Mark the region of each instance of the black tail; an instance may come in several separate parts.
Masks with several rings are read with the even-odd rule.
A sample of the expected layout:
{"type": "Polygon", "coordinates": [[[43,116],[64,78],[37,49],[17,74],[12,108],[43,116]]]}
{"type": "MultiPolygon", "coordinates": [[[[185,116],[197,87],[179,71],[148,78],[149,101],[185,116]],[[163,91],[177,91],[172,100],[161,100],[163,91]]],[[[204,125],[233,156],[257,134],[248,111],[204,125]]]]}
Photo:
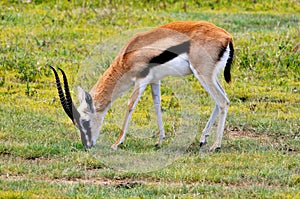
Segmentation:
{"type": "Polygon", "coordinates": [[[224,71],[224,77],[226,82],[229,83],[231,82],[231,74],[230,72],[233,59],[234,53],[234,49],[233,44],[231,41],[229,44],[229,48],[230,50],[229,55],[224,71]]]}

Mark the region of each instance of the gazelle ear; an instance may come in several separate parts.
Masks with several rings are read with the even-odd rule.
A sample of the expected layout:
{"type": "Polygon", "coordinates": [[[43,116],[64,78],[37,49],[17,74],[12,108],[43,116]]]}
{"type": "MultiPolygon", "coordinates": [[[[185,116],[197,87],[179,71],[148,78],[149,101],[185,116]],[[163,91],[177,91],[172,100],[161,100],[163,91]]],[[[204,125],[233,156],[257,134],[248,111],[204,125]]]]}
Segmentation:
{"type": "Polygon", "coordinates": [[[86,104],[86,107],[89,112],[94,113],[94,107],[92,98],[90,94],[86,92],[80,87],[78,85],[78,97],[80,104],[86,104]]]}
{"type": "Polygon", "coordinates": [[[85,99],[85,92],[79,85],[77,89],[78,89],[78,97],[80,104],[82,104],[84,99],[85,99]]]}

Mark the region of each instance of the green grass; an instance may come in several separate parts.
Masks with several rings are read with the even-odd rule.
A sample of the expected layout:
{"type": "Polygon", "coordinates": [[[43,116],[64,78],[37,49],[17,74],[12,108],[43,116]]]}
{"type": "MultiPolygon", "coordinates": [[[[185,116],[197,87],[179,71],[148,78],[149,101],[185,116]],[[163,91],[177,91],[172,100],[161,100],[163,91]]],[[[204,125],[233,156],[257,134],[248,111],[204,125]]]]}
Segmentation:
{"type": "MultiPolygon", "coordinates": [[[[187,0],[186,5],[179,1],[153,1],[149,3],[138,1],[111,1],[111,3],[90,1],[56,1],[23,3],[23,1],[0,1],[0,174],[0,198],[34,198],[41,196],[48,198],[196,198],[299,198],[300,182],[300,43],[300,4],[296,1],[202,1],[196,2],[187,0]],[[125,109],[129,93],[117,101],[107,115],[101,134],[102,139],[93,150],[85,151],[76,130],[64,113],[59,103],[52,73],[48,65],[63,68],[66,72],[73,89],[84,81],[86,89],[91,87],[103,71],[99,66],[95,66],[94,61],[100,61],[102,67],[106,68],[121,46],[126,43],[136,29],[143,29],[178,20],[207,20],[224,28],[234,36],[236,53],[232,74],[233,80],[232,85],[227,85],[220,74],[220,79],[231,101],[221,151],[214,153],[208,152],[208,146],[200,149],[197,141],[213,107],[211,100],[199,83],[192,76],[182,79],[168,78],[162,82],[162,102],[164,125],[168,137],[161,150],[153,147],[157,139],[151,133],[157,128],[149,88],[144,94],[133,116],[126,141],[119,151],[114,154],[110,151],[103,150],[115,141],[119,132],[124,114],[118,112],[119,105],[125,109]],[[128,164],[139,158],[151,167],[143,171],[138,168],[128,168],[128,164]],[[89,82],[79,78],[77,71],[88,73],[97,68],[97,72],[91,76],[89,82]],[[113,160],[121,155],[136,154],[136,156],[121,160],[122,165],[117,165],[113,160]],[[188,136],[190,142],[181,144],[180,136],[188,136]],[[168,160],[175,158],[174,162],[164,162],[156,156],[158,154],[168,160]],[[170,157],[166,156],[163,150],[173,150],[170,157]],[[104,47],[114,44],[118,47],[104,47]],[[97,50],[104,48],[100,55],[97,50]],[[177,151],[172,145],[179,146],[177,151]],[[124,171],[119,171],[123,165],[124,171]]],[[[213,134],[209,139],[209,146],[213,142],[213,134]]],[[[142,161],[135,166],[144,167],[142,161]]],[[[71,92],[75,98],[77,92],[71,92]]]]}

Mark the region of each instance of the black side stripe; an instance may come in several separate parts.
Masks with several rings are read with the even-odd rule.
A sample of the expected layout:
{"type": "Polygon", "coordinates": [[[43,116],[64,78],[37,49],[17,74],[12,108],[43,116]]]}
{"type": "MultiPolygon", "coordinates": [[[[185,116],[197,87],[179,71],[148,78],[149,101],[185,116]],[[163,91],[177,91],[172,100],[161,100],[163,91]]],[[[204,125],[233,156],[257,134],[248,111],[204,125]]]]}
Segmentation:
{"type": "Polygon", "coordinates": [[[187,41],[183,43],[175,46],[173,46],[167,49],[157,56],[150,59],[149,63],[151,66],[155,66],[166,63],[167,62],[175,58],[179,55],[186,52],[188,53],[189,52],[190,42],[191,41],[187,41]]]}
{"type": "Polygon", "coordinates": [[[160,54],[150,59],[148,63],[148,67],[146,68],[140,73],[141,77],[144,77],[148,75],[149,71],[151,68],[165,63],[175,58],[181,54],[185,53],[189,53],[190,43],[190,41],[187,41],[175,46],[173,46],[168,48],[160,54]]]}

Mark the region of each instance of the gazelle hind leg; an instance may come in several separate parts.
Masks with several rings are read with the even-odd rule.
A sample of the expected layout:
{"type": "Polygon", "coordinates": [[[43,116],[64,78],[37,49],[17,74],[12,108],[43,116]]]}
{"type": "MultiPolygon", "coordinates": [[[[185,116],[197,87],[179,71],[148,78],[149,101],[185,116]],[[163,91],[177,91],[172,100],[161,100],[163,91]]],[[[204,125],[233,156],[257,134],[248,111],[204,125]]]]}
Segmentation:
{"type": "MultiPolygon", "coordinates": [[[[213,111],[203,131],[200,141],[200,147],[206,144],[206,139],[208,136],[212,126],[214,123],[217,116],[219,112],[219,105],[216,103],[213,111]]],[[[226,94],[224,90],[218,81],[217,79],[216,81],[219,89],[226,97],[226,94]]]]}
{"type": "Polygon", "coordinates": [[[221,142],[223,135],[224,127],[228,109],[229,103],[229,101],[227,97],[225,92],[219,83],[217,79],[217,75],[212,75],[200,76],[198,72],[196,70],[191,64],[190,67],[194,75],[199,81],[205,89],[211,96],[214,100],[215,102],[215,106],[213,111],[202,133],[202,135],[200,141],[200,146],[202,146],[206,143],[206,139],[210,132],[212,126],[218,114],[220,114],[219,116],[219,120],[217,129],[217,133],[216,140],[212,147],[209,149],[212,151],[216,150],[216,149],[221,147],[221,142]]]}
{"type": "Polygon", "coordinates": [[[224,90],[219,83],[217,79],[216,81],[217,85],[216,87],[216,91],[213,92],[216,92],[217,99],[219,106],[219,121],[217,129],[217,137],[215,142],[211,148],[210,150],[213,151],[216,149],[221,147],[221,143],[223,135],[226,119],[230,102],[224,90]]]}
{"type": "Polygon", "coordinates": [[[118,145],[119,145],[124,142],[126,135],[126,131],[129,124],[129,122],[131,119],[132,114],[142,94],[147,86],[147,84],[142,84],[137,82],[135,85],[134,90],[129,100],[127,109],[121,132],[117,140],[111,147],[113,149],[117,150],[118,145]]]}
{"type": "Polygon", "coordinates": [[[159,129],[160,134],[159,137],[158,141],[156,145],[157,146],[161,146],[162,142],[165,137],[164,126],[163,126],[161,110],[161,105],[160,88],[160,82],[156,82],[158,83],[153,83],[151,84],[152,96],[153,101],[155,110],[156,118],[157,116],[157,121],[159,129]]]}
{"type": "Polygon", "coordinates": [[[216,117],[217,116],[219,112],[219,108],[217,104],[216,103],[212,113],[211,114],[211,115],[202,133],[200,140],[200,147],[206,144],[207,142],[206,140],[209,135],[209,133],[213,124],[214,124],[216,117]]]}
{"type": "Polygon", "coordinates": [[[217,81],[216,77],[216,75],[214,79],[207,79],[206,82],[210,82],[207,84],[209,91],[210,89],[210,93],[214,99],[216,104],[217,107],[218,105],[219,119],[217,129],[217,134],[216,139],[214,143],[210,149],[210,151],[214,151],[219,148],[221,148],[221,143],[223,135],[225,123],[227,115],[229,105],[229,101],[227,97],[225,92],[217,81]]]}
{"type": "MultiPolygon", "coordinates": [[[[206,144],[207,142],[206,140],[209,135],[211,128],[214,123],[217,116],[219,112],[219,108],[217,103],[216,103],[213,111],[203,131],[200,139],[200,147],[206,144]]],[[[190,67],[193,73],[196,78],[201,84],[207,92],[211,95],[214,100],[215,98],[211,92],[210,92],[209,88],[205,82],[203,78],[201,78],[201,77],[193,66],[190,63],[190,67]]]]}

